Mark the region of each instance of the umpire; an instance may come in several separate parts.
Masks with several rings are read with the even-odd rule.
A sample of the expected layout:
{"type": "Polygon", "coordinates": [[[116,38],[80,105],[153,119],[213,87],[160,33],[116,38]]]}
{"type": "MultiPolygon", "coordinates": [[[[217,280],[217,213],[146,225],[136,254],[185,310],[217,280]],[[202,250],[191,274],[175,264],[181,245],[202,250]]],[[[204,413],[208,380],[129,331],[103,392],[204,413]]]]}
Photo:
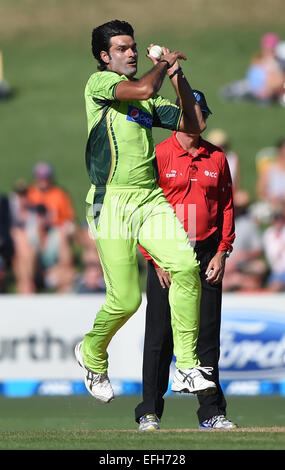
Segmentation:
{"type": "MultiPolygon", "coordinates": [[[[197,352],[201,365],[213,366],[212,380],[216,383],[217,389],[216,393],[209,395],[198,395],[199,405],[198,411],[199,429],[233,429],[238,426],[226,417],[226,401],[219,382],[220,329],[221,321],[222,283],[226,258],[230,254],[235,236],[232,182],[228,163],[225,155],[221,149],[202,139],[200,135],[192,135],[174,132],[171,137],[156,146],[156,152],[159,182],[168,200],[176,212],[187,233],[196,253],[197,258],[200,263],[200,274],[202,289],[200,312],[200,325],[197,352]]],[[[164,395],[168,388],[169,370],[173,355],[173,344],[170,308],[168,298],[168,292],[171,281],[169,274],[156,265],[149,255],[141,249],[148,262],[146,323],[143,362],[143,401],[135,408],[135,417],[141,431],[158,430],[164,407],[164,395]]],[[[211,113],[203,93],[197,90],[193,90],[194,96],[200,105],[205,122],[211,113]]]]}

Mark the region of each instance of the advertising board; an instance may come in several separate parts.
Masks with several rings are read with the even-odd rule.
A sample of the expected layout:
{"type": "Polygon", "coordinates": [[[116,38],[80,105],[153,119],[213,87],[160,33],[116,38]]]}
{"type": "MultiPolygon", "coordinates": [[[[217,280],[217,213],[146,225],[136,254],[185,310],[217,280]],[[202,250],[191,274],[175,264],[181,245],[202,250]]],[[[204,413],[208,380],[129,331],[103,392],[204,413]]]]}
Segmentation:
{"type": "MultiPolygon", "coordinates": [[[[82,372],[74,357],[74,346],[92,327],[95,315],[104,301],[104,294],[95,295],[45,295],[27,296],[7,295],[0,298],[1,313],[0,322],[0,393],[10,396],[37,394],[62,394],[87,393],[84,386],[82,372]]],[[[223,299],[221,336],[220,379],[227,394],[249,394],[272,393],[285,394],[285,294],[267,295],[224,294],[223,299]]],[[[109,359],[109,374],[116,394],[141,393],[142,358],[146,300],[144,295],[139,311],[119,330],[108,347],[109,359]]],[[[174,361],[170,373],[170,384],[174,368],[174,361]]]]}

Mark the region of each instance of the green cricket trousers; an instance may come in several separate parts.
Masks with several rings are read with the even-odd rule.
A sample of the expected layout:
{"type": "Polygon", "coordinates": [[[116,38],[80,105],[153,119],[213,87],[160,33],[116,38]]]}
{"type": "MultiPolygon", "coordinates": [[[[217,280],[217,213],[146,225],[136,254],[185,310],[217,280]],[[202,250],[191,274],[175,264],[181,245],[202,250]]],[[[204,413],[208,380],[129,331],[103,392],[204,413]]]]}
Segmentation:
{"type": "Polygon", "coordinates": [[[189,242],[187,235],[183,227],[160,187],[156,186],[152,189],[126,186],[92,187],[87,196],[87,220],[100,257],[106,285],[106,299],[100,310],[96,315],[92,330],[84,336],[82,352],[85,365],[94,372],[105,373],[108,367],[108,357],[107,348],[113,336],[138,309],[141,302],[140,283],[137,256],[137,243],[144,248],[161,268],[170,273],[171,285],[169,292],[169,301],[171,309],[171,320],[177,369],[185,369],[195,367],[200,364],[196,354],[196,347],[199,329],[201,286],[199,273],[200,269],[195,253],[189,242]]]}

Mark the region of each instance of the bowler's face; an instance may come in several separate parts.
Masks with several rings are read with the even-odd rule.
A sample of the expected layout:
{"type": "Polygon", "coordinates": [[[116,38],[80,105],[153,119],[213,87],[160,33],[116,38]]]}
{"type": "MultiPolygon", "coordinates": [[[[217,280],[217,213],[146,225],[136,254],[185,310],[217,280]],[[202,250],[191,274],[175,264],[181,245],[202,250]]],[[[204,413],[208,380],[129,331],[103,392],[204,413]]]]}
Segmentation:
{"type": "Polygon", "coordinates": [[[117,72],[121,75],[125,75],[129,78],[133,77],[137,71],[137,64],[138,54],[135,41],[131,36],[125,35],[118,35],[120,36],[115,36],[110,39],[110,48],[108,53],[103,59],[107,64],[107,69],[117,72]]]}

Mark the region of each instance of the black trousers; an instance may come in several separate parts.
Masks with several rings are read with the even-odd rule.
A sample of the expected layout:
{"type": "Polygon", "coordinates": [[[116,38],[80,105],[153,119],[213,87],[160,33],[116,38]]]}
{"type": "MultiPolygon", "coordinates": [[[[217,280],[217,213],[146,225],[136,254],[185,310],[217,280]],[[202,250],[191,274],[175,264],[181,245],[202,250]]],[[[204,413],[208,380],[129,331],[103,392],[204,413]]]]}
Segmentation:
{"type": "MultiPolygon", "coordinates": [[[[168,389],[169,377],[169,370],[173,355],[173,341],[170,308],[168,298],[168,288],[162,289],[153,264],[150,260],[148,264],[146,321],[143,358],[143,401],[135,408],[135,418],[137,422],[141,416],[147,413],[155,413],[160,419],[163,413],[164,405],[163,396],[168,389]]],[[[198,395],[199,407],[197,412],[199,423],[216,415],[226,415],[226,401],[219,383],[219,374],[218,365],[220,350],[221,299],[222,295],[222,285],[212,286],[206,281],[205,272],[209,262],[215,254],[217,249],[217,242],[214,236],[205,241],[196,244],[195,249],[197,258],[200,262],[200,273],[202,288],[200,315],[200,327],[197,345],[197,354],[202,366],[212,366],[213,370],[211,378],[216,384],[218,390],[215,394],[206,396],[198,395]]]]}

